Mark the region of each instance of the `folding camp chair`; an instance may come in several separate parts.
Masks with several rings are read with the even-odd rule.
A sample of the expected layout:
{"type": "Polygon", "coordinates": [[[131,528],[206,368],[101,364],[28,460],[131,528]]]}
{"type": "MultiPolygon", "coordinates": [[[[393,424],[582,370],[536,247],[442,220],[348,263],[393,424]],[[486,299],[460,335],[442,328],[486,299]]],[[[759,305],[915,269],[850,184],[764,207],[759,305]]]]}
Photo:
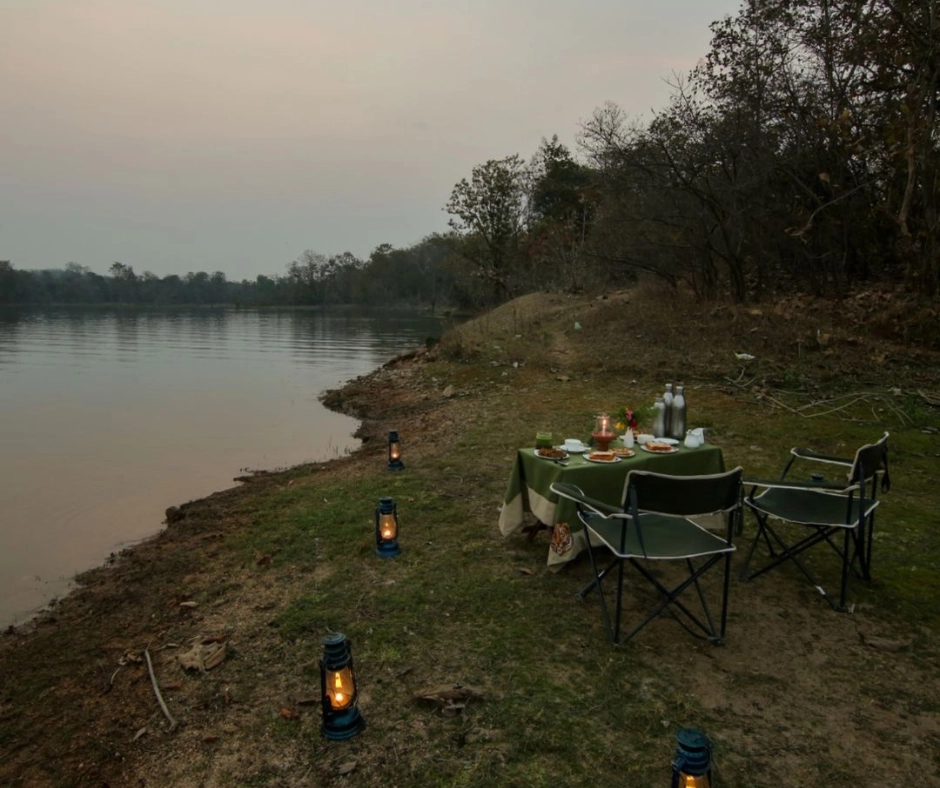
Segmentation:
{"type": "Polygon", "coordinates": [[[880,502],[877,498],[878,489],[886,493],[890,487],[888,468],[888,432],[875,443],[862,446],[851,459],[819,454],[806,448],[794,448],[779,481],[745,480],[745,486],[752,486],[743,503],[755,514],[758,529],[740,572],[741,580],[750,580],[789,560],[794,563],[829,604],[838,610],[845,610],[850,572],[867,581],[871,580],[872,542],[875,510],[880,502]],[[841,558],[841,588],[837,605],[799,556],[809,548],[823,542],[828,543],[841,558]],[[847,470],[844,480],[826,481],[816,474],[809,482],[787,480],[787,475],[798,461],[830,464],[847,470]],[[750,563],[761,541],[766,544],[771,558],[764,566],[748,574],[750,563]],[[810,532],[792,544],[785,542],[781,534],[786,523],[799,525],[810,532]],[[842,545],[835,537],[842,531],[842,545]]]}
{"type": "Polygon", "coordinates": [[[593,544],[604,543],[613,553],[613,561],[600,572],[593,550],[588,551],[595,580],[579,592],[580,599],[597,588],[608,634],[615,644],[625,643],[657,616],[668,612],[691,634],[721,643],[725,636],[731,553],[736,549],[731,541],[735,521],[741,516],[742,468],[727,473],[696,476],[674,476],[635,470],[628,474],[625,485],[623,506],[615,507],[585,496],[578,487],[568,484],[552,484],[552,492],[576,502],[578,515],[593,544]],[[621,638],[625,562],[629,563],[651,584],[657,595],[657,603],[621,638]],[[720,564],[724,567],[719,627],[715,624],[699,579],[709,570],[720,564]],[[668,587],[655,576],[649,561],[675,561],[684,563],[688,574],[677,586],[668,587]],[[720,537],[688,518],[718,512],[726,514],[726,535],[720,537]],[[615,567],[616,571],[616,606],[613,624],[609,613],[602,583],[615,567]],[[692,612],[679,596],[691,587],[695,588],[704,618],[692,612]]]}

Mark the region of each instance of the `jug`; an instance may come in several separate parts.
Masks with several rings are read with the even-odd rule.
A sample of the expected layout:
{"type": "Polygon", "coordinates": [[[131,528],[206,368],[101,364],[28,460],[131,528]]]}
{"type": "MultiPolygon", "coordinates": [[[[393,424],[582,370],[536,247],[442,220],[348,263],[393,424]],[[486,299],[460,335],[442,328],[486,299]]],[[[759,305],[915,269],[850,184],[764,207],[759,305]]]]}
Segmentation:
{"type": "Polygon", "coordinates": [[[695,435],[693,430],[688,430],[684,442],[684,446],[687,448],[698,448],[701,444],[699,437],[695,435]]]}

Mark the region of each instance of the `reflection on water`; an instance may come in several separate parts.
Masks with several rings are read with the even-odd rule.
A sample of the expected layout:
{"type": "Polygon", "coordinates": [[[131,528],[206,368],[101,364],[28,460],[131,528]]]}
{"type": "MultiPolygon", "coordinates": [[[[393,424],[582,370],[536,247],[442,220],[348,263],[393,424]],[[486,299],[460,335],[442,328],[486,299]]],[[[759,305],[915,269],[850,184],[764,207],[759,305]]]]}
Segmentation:
{"type": "Polygon", "coordinates": [[[369,371],[404,350],[440,334],[441,322],[425,315],[306,310],[208,309],[157,311],[82,309],[0,312],[0,625],[16,621],[65,590],[73,574],[101,562],[110,552],[159,530],[165,508],[229,486],[242,469],[267,469],[329,458],[355,448],[355,421],[322,408],[316,396],[323,390],[369,371]]]}

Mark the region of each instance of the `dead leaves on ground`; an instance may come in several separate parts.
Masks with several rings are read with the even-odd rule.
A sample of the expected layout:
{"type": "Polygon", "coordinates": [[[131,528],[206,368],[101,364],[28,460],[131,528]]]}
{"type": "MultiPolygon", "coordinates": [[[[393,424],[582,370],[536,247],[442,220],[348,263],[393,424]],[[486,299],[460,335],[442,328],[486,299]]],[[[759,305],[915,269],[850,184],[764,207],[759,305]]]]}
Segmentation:
{"type": "Polygon", "coordinates": [[[184,670],[197,670],[201,672],[205,672],[219,665],[225,660],[227,653],[227,646],[224,635],[201,638],[189,650],[179,654],[178,659],[184,670]]]}
{"type": "Polygon", "coordinates": [[[438,705],[443,713],[447,715],[453,715],[461,712],[470,700],[482,701],[486,698],[481,691],[475,688],[457,683],[453,683],[422,689],[414,694],[414,700],[432,702],[438,705]]]}

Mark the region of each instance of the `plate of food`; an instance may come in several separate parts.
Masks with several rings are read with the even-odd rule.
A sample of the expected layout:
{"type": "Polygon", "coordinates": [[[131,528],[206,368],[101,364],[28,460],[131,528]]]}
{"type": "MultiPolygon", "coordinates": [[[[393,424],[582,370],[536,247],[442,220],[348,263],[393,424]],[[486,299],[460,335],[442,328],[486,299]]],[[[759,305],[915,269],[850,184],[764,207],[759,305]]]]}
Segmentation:
{"type": "Polygon", "coordinates": [[[606,464],[620,462],[621,458],[615,455],[613,451],[592,451],[584,455],[584,456],[587,461],[599,463],[608,463],[606,464]]]}
{"type": "Polygon", "coordinates": [[[674,445],[670,445],[670,444],[661,439],[656,439],[642,445],[641,448],[648,452],[661,454],[674,453],[678,452],[678,448],[674,445]]]}
{"type": "Polygon", "coordinates": [[[569,454],[565,451],[561,449],[550,447],[544,447],[540,448],[536,448],[535,451],[536,456],[541,458],[553,460],[563,460],[568,458],[569,454]]]}
{"type": "Polygon", "coordinates": [[[623,458],[629,458],[635,456],[635,451],[632,449],[624,447],[620,448],[614,448],[609,451],[616,457],[623,458]]]}

